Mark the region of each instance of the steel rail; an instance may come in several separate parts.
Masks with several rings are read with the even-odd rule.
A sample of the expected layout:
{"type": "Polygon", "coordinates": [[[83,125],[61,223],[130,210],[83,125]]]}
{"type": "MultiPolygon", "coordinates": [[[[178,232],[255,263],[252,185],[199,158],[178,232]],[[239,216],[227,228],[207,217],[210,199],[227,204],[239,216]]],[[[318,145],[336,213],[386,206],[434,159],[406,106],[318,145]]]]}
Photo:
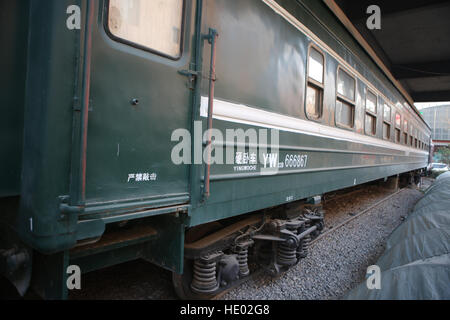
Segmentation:
{"type": "Polygon", "coordinates": [[[359,217],[370,211],[393,197],[398,194],[406,190],[406,188],[402,188],[396,192],[384,198],[368,208],[364,209],[363,211],[352,217],[334,227],[323,233],[312,241],[309,243],[312,244],[316,242],[340,228],[359,217]]]}

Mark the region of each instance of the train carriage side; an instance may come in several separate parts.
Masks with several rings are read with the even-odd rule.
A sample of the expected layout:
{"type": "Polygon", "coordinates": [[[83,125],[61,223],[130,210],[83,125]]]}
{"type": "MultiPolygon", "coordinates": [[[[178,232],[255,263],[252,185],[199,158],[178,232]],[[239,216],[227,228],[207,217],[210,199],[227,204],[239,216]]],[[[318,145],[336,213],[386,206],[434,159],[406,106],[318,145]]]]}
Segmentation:
{"type": "MultiPolygon", "coordinates": [[[[66,298],[67,265],[79,265],[84,273],[138,258],[146,259],[178,274],[191,272],[192,263],[184,263],[217,250],[218,242],[203,251],[188,242],[200,245],[209,241],[198,227],[212,228],[228,241],[249,226],[259,225],[261,215],[245,215],[266,208],[296,206],[302,200],[334,190],[425,168],[428,162],[429,128],[324,6],[318,1],[145,0],[128,2],[117,0],[78,0],[82,15],[80,30],[67,28],[65,14],[72,1],[51,0],[44,2],[30,0],[22,14],[28,19],[27,48],[23,55],[21,78],[25,88],[24,114],[23,135],[15,127],[15,141],[23,140],[21,161],[10,168],[17,180],[7,188],[13,189],[13,199],[0,195],[2,237],[4,225],[16,241],[12,251],[9,242],[0,241],[1,262],[18,261],[11,272],[24,290],[31,284],[45,298],[66,298]],[[215,130],[210,157],[223,160],[224,164],[212,163],[209,172],[205,164],[173,162],[173,153],[181,136],[188,134],[193,158],[198,147],[201,155],[208,154],[204,133],[210,119],[215,130]],[[214,113],[208,113],[213,101],[214,113]]],[[[277,241],[294,241],[296,248],[280,245],[290,256],[274,266],[290,266],[302,256],[303,238],[323,227],[317,217],[301,218],[296,208],[295,218],[271,221],[280,228],[277,241]]],[[[248,275],[245,265],[246,247],[241,243],[235,243],[242,275],[248,275]]],[[[217,263],[222,256],[213,254],[208,263],[217,263]]],[[[21,158],[17,149],[13,156],[21,158]]]]}
{"type": "MultiPolygon", "coordinates": [[[[430,130],[417,113],[346,32],[324,8],[315,8],[314,15],[309,9],[320,1],[245,1],[235,2],[216,0],[205,2],[203,34],[212,28],[219,33],[215,55],[215,85],[213,97],[207,85],[202,88],[200,106],[194,105],[194,120],[204,120],[212,116],[208,111],[213,101],[214,111],[212,115],[216,132],[211,142],[217,161],[224,155],[231,156],[231,164],[212,163],[210,174],[195,176],[202,183],[210,183],[209,196],[205,202],[193,203],[185,247],[185,267],[183,276],[174,275],[174,285],[180,297],[207,296],[228,288],[228,283],[249,275],[248,260],[250,254],[271,273],[276,274],[286,270],[307,255],[310,240],[323,229],[323,214],[318,207],[307,203],[316,203],[318,195],[335,190],[406,173],[406,177],[416,176],[427,164],[428,149],[419,143],[421,132],[424,140],[429,141],[430,130]],[[239,270],[237,274],[230,271],[238,264],[239,270]],[[212,233],[202,238],[199,234],[207,234],[206,229],[212,233]],[[222,229],[216,225],[218,220],[222,225],[222,229]],[[253,212],[257,215],[242,215],[253,212]],[[239,216],[237,220],[227,218],[239,216]]],[[[210,61],[210,47],[203,50],[204,61],[210,61]]]]}
{"type": "Polygon", "coordinates": [[[5,146],[11,157],[2,159],[0,175],[10,180],[0,182],[0,272],[16,285],[22,295],[31,285],[42,298],[67,298],[68,290],[66,283],[68,265],[77,265],[83,273],[134,259],[145,258],[176,272],[182,272],[185,218],[189,205],[189,166],[179,166],[171,161],[171,133],[178,128],[191,128],[191,93],[186,77],[178,71],[189,70],[193,59],[196,16],[194,1],[105,1],[87,0],[71,1],[51,0],[43,2],[30,0],[19,6],[1,3],[5,13],[18,18],[2,20],[2,39],[7,39],[4,32],[13,31],[17,41],[8,43],[5,62],[11,64],[2,75],[2,84],[11,74],[11,85],[18,85],[9,92],[2,92],[1,107],[11,124],[5,127],[5,137],[21,144],[13,149],[9,142],[5,146]],[[21,98],[12,96],[24,92],[23,108],[21,98]],[[7,56],[15,50],[21,54],[7,56]],[[22,27],[13,28],[24,20],[22,27]]]}
{"type": "MultiPolygon", "coordinates": [[[[417,141],[419,129],[429,140],[429,128],[387,79],[351,40],[341,26],[335,24],[332,35],[308,9],[309,1],[294,3],[283,1],[242,1],[238,3],[220,0],[206,2],[204,10],[204,29],[212,27],[218,31],[216,70],[217,78],[214,100],[214,126],[224,134],[216,137],[215,147],[223,154],[233,154],[234,164],[211,166],[211,197],[205,204],[193,210],[191,226],[294,201],[378,179],[425,168],[428,162],[428,150],[417,141]],[[260,149],[252,148],[251,131],[259,132],[267,130],[268,139],[259,142],[260,149]],[[240,130],[248,132],[244,149],[234,136],[225,136],[226,130],[240,130]],[[272,131],[279,133],[279,148],[270,149],[272,131]],[[277,172],[272,175],[263,173],[269,166],[277,172]]],[[[202,104],[199,111],[200,117],[207,117],[208,91],[206,86],[202,92],[202,104]]],[[[334,21],[334,16],[316,10],[323,15],[321,21],[334,21]]],[[[209,48],[204,49],[205,62],[209,60],[209,48]]]]}

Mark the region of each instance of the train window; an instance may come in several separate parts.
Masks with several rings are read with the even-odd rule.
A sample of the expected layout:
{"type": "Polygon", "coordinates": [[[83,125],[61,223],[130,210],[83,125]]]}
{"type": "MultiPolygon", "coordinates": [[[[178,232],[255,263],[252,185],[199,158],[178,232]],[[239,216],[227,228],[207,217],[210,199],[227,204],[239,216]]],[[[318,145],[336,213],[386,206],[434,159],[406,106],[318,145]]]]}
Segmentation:
{"type": "Polygon", "coordinates": [[[404,120],[404,144],[407,145],[408,143],[408,121],[406,120],[404,120]]]}
{"type": "Polygon", "coordinates": [[[389,140],[390,138],[390,125],[385,122],[383,124],[383,139],[389,140]]]}
{"type": "Polygon", "coordinates": [[[315,119],[317,119],[321,118],[322,112],[322,100],[323,102],[322,96],[323,96],[322,92],[323,92],[320,88],[316,87],[313,85],[308,84],[308,86],[306,96],[306,110],[308,117],[315,119]]]}
{"type": "Polygon", "coordinates": [[[395,120],[395,138],[397,143],[401,143],[401,115],[398,113],[396,113],[395,120]]]}
{"type": "Polygon", "coordinates": [[[396,113],[395,122],[397,128],[401,128],[401,115],[398,113],[396,113]]]}
{"type": "Polygon", "coordinates": [[[351,101],[355,101],[356,82],[355,79],[342,69],[338,69],[338,85],[337,89],[338,93],[339,94],[344,97],[351,101]]]}
{"type": "Polygon", "coordinates": [[[322,53],[321,53],[313,47],[310,47],[309,57],[308,74],[309,78],[316,81],[321,84],[323,84],[324,72],[324,57],[322,53]]]}
{"type": "Polygon", "coordinates": [[[183,13],[184,0],[135,0],[131,1],[123,0],[109,0],[108,11],[107,29],[116,40],[150,51],[175,59],[181,56],[183,13]]]}
{"type": "Polygon", "coordinates": [[[418,129],[416,129],[418,128],[414,129],[413,135],[414,139],[414,148],[418,148],[418,129]]]}
{"type": "Polygon", "coordinates": [[[366,107],[365,126],[365,130],[366,134],[371,135],[376,135],[377,119],[377,96],[370,91],[368,90],[366,94],[366,107]]]}
{"type": "Polygon", "coordinates": [[[336,120],[338,124],[351,128],[353,128],[354,124],[354,105],[348,103],[340,100],[338,98],[336,105],[337,115],[336,120]]]}
{"type": "Polygon", "coordinates": [[[339,68],[338,71],[337,90],[336,113],[336,123],[345,127],[352,128],[354,127],[355,109],[355,100],[356,84],[356,80],[346,72],[339,68]]]}
{"type": "Polygon", "coordinates": [[[391,107],[385,104],[384,107],[383,111],[384,115],[384,121],[389,122],[390,124],[391,120],[391,107]]]}
{"type": "Polygon", "coordinates": [[[306,97],[306,113],[308,117],[316,120],[322,117],[323,95],[324,89],[323,85],[324,79],[324,57],[322,53],[321,53],[313,47],[310,47],[308,66],[308,79],[306,97]]]}
{"type": "Polygon", "coordinates": [[[383,113],[383,121],[384,119],[383,126],[383,138],[387,140],[390,140],[391,136],[391,107],[385,104],[384,106],[383,113]]]}
{"type": "Polygon", "coordinates": [[[395,135],[396,143],[401,143],[401,130],[397,128],[395,130],[396,137],[395,135]]]}

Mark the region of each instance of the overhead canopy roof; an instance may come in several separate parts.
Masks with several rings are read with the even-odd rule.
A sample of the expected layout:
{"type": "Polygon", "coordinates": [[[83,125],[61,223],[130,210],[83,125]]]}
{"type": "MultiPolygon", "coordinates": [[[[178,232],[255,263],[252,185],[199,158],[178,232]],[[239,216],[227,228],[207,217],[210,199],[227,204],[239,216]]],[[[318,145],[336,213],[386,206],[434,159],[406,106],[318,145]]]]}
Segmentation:
{"type": "Polygon", "coordinates": [[[372,56],[376,55],[378,65],[382,64],[387,68],[394,79],[415,102],[427,102],[450,101],[450,2],[441,0],[418,0],[398,1],[376,0],[323,0],[351,32],[357,31],[362,38],[355,37],[366,50],[372,51],[372,56]],[[378,5],[381,10],[381,30],[369,30],[366,25],[369,16],[366,12],[369,5],[378,5]]]}

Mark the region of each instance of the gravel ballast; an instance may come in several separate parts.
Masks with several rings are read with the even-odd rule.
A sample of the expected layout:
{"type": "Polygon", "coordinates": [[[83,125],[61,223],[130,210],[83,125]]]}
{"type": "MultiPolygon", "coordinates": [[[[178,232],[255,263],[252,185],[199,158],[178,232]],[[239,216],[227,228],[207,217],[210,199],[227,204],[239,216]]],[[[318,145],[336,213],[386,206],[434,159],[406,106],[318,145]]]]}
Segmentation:
{"type": "MultiPolygon", "coordinates": [[[[302,260],[298,265],[279,277],[273,278],[266,274],[262,273],[222,297],[225,300],[267,300],[317,300],[340,299],[347,292],[365,279],[367,267],[375,263],[384,250],[386,240],[393,230],[400,225],[418,200],[424,195],[416,189],[405,189],[390,199],[312,244],[310,248],[308,257],[302,260]]],[[[339,204],[328,202],[326,223],[328,227],[336,225],[362,210],[369,207],[388,195],[379,188],[371,188],[353,197],[339,199],[339,204]]]]}

